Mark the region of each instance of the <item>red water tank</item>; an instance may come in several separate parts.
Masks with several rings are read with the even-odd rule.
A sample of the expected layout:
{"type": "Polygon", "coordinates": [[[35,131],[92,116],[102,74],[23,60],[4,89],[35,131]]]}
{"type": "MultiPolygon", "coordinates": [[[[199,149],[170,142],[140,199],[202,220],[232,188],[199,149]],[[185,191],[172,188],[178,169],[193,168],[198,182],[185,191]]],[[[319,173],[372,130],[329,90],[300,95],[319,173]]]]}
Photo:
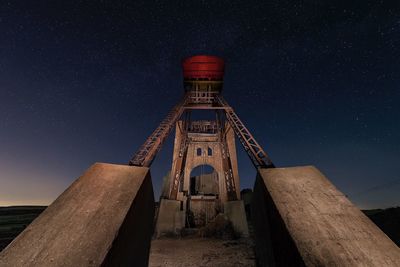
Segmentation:
{"type": "Polygon", "coordinates": [[[182,61],[183,69],[183,75],[185,80],[199,79],[218,80],[223,80],[224,68],[224,59],[215,56],[203,55],[198,55],[187,58],[182,61]]]}

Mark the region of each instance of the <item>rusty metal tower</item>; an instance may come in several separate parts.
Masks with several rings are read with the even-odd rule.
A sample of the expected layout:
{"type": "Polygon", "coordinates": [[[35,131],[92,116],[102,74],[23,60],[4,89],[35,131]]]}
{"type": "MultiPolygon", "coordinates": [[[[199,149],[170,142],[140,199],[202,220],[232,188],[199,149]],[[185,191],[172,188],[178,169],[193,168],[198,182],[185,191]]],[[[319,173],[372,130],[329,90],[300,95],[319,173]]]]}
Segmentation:
{"type": "Polygon", "coordinates": [[[223,169],[226,192],[228,200],[237,200],[237,194],[233,174],[232,165],[226,139],[226,131],[227,127],[231,127],[256,168],[270,168],[274,166],[267,154],[255,139],[239,118],[232,107],[228,104],[221,94],[223,86],[224,64],[223,59],[214,56],[198,55],[183,60],[184,91],[184,95],[181,101],[170,111],[166,117],[145,142],[131,159],[128,165],[150,167],[157,153],[160,149],[174,126],[178,125],[181,135],[179,147],[179,155],[176,160],[171,175],[171,184],[167,198],[176,200],[183,181],[185,163],[189,141],[188,134],[196,129],[199,131],[215,131],[218,135],[221,146],[223,169]],[[215,112],[217,119],[213,122],[201,122],[191,121],[190,116],[192,110],[211,110],[215,112]]]}

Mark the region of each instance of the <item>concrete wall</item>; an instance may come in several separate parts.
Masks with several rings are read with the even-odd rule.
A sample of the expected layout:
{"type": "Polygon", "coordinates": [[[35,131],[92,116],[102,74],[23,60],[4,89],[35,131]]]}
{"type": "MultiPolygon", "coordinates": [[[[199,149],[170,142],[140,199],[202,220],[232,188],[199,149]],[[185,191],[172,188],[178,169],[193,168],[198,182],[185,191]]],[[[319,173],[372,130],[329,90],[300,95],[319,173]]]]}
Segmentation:
{"type": "Polygon", "coordinates": [[[269,169],[260,169],[258,175],[254,190],[252,215],[256,236],[256,253],[261,266],[400,266],[400,249],[376,226],[338,190],[313,166],[269,169]]]}
{"type": "Polygon", "coordinates": [[[249,235],[248,225],[247,222],[245,210],[243,201],[239,200],[237,201],[229,201],[224,203],[224,213],[232,223],[233,229],[243,237],[248,237],[249,235]]]}
{"type": "Polygon", "coordinates": [[[224,202],[227,198],[226,189],[223,170],[220,144],[216,135],[212,135],[190,134],[192,141],[189,143],[187,153],[186,163],[184,167],[184,184],[183,186],[184,190],[189,190],[190,186],[190,179],[191,171],[196,167],[202,165],[208,165],[212,166],[217,173],[218,178],[219,190],[219,198],[224,202]],[[207,155],[207,150],[209,146],[213,152],[212,156],[207,155]],[[200,156],[197,155],[197,151],[198,147],[202,149],[202,155],[200,156]]]}
{"type": "Polygon", "coordinates": [[[163,198],[168,198],[170,190],[171,178],[171,171],[168,171],[166,175],[163,177],[161,191],[160,197],[163,198]]]}
{"type": "Polygon", "coordinates": [[[42,267],[51,266],[147,266],[152,231],[154,212],[154,199],[149,168],[99,163],[95,163],[63,193],[0,254],[0,266],[38,266],[42,267]]]}
{"type": "Polygon", "coordinates": [[[207,196],[200,196],[194,197],[192,196],[188,202],[190,206],[189,209],[193,214],[193,220],[195,225],[193,226],[198,227],[200,227],[205,225],[209,222],[215,218],[220,211],[220,205],[218,200],[214,198],[207,196]]]}
{"type": "MultiPolygon", "coordinates": [[[[190,142],[187,149],[187,157],[183,167],[184,171],[184,179],[182,187],[184,191],[188,191],[190,184],[190,175],[192,170],[196,167],[202,165],[209,165],[213,167],[218,174],[219,192],[219,197],[223,203],[227,200],[226,186],[225,182],[222,159],[221,145],[216,134],[203,134],[189,133],[190,142]],[[203,152],[202,156],[197,156],[197,148],[201,148],[203,152]],[[212,148],[212,154],[210,157],[207,152],[208,148],[212,148]]],[[[235,136],[232,128],[227,124],[227,130],[226,135],[228,148],[229,150],[233,173],[238,199],[240,199],[240,187],[235,144],[235,136]]],[[[176,173],[178,166],[179,149],[182,138],[181,128],[183,128],[182,121],[178,121],[176,126],[173,158],[171,172],[171,177],[176,173]]],[[[177,199],[184,201],[186,198],[182,192],[179,192],[177,199]]],[[[171,189],[174,181],[172,177],[171,179],[169,188],[171,189]]]]}
{"type": "Polygon", "coordinates": [[[185,227],[185,211],[181,207],[181,201],[175,200],[161,199],[160,201],[157,218],[155,233],[157,238],[164,235],[175,234],[179,236],[181,229],[185,227]]]}
{"type": "MultiPolygon", "coordinates": [[[[212,173],[204,174],[190,177],[191,183],[191,184],[194,183],[194,188],[198,195],[199,194],[211,194],[215,195],[219,194],[219,191],[218,176],[217,172],[213,171],[212,173]]],[[[190,185],[190,189],[192,189],[192,185],[190,185]]]]}

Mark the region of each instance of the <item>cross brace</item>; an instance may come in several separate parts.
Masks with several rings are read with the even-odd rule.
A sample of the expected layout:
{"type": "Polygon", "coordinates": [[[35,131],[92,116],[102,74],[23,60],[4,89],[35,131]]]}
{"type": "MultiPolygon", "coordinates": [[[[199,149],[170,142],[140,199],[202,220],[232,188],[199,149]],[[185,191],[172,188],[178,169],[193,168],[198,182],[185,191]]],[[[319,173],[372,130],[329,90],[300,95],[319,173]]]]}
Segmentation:
{"type": "MultiPolygon", "coordinates": [[[[167,116],[149,137],[132,158],[129,163],[129,165],[149,167],[157,154],[168,135],[178,119],[179,119],[185,109],[191,109],[187,105],[188,99],[188,95],[185,95],[181,101],[169,112],[167,116]]],[[[223,98],[221,95],[214,96],[216,101],[219,106],[209,106],[204,109],[224,109],[226,117],[245,150],[256,168],[271,168],[275,167],[267,154],[251,134],[249,130],[244,125],[232,108],[223,98]]]]}

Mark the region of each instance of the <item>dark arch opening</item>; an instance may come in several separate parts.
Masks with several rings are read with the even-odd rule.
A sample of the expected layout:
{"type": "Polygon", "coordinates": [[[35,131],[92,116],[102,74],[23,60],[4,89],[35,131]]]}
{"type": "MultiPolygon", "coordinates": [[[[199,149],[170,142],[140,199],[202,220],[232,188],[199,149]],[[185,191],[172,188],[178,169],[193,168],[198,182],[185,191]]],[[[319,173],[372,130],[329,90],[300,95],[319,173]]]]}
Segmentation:
{"type": "Polygon", "coordinates": [[[219,195],[218,180],[218,174],[214,168],[210,165],[203,164],[205,165],[200,165],[192,169],[190,176],[190,195],[219,195]]]}

